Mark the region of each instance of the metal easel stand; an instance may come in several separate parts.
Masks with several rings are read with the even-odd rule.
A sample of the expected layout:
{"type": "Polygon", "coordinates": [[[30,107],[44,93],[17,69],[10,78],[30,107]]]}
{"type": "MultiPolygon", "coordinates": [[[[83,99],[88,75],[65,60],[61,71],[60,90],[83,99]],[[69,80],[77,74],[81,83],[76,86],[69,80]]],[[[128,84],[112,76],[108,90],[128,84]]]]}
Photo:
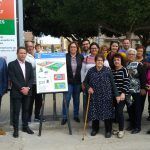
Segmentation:
{"type": "MultiPolygon", "coordinates": [[[[68,119],[67,123],[68,123],[69,134],[72,135],[72,130],[70,120],[69,114],[67,106],[66,98],[65,97],[65,93],[63,93],[63,101],[66,109],[67,115],[67,121],[68,119]]],[[[37,135],[41,136],[42,129],[42,125],[43,121],[42,120],[44,111],[45,99],[45,95],[47,94],[43,94],[43,98],[41,110],[41,114],[40,117],[41,115],[39,126],[39,134],[37,135]]],[[[54,93],[53,96],[53,119],[56,120],[57,120],[58,116],[57,117],[56,106],[56,93],[54,93]]]]}

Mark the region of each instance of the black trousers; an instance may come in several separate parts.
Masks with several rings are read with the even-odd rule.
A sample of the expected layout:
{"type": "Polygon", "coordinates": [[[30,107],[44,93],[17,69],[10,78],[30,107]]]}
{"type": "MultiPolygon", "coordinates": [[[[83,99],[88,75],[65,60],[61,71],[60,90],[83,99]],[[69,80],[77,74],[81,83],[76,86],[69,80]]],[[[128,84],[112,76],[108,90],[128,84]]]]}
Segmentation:
{"type": "Polygon", "coordinates": [[[35,101],[35,111],[34,109],[35,118],[38,118],[39,117],[42,104],[42,94],[37,94],[36,90],[36,86],[35,83],[32,87],[32,95],[30,97],[29,112],[29,118],[31,118],[33,109],[33,105],[35,101]]]}
{"type": "Polygon", "coordinates": [[[124,116],[123,111],[125,104],[125,99],[124,101],[120,101],[118,104],[116,101],[115,106],[115,112],[118,124],[119,124],[119,131],[123,131],[124,129],[124,116]]]}
{"type": "MultiPolygon", "coordinates": [[[[146,95],[142,96],[141,95],[142,108],[142,114],[143,112],[145,104],[146,96],[146,95]]],[[[148,96],[148,113],[150,117],[150,96],[148,96]]]]}
{"type": "MultiPolygon", "coordinates": [[[[105,128],[105,132],[111,132],[112,130],[112,119],[106,119],[104,120],[105,128]]],[[[99,129],[99,120],[93,120],[92,123],[92,130],[98,131],[99,129]]]]}
{"type": "Polygon", "coordinates": [[[136,93],[132,94],[132,96],[134,100],[133,104],[129,107],[128,108],[129,117],[131,126],[134,128],[142,129],[141,128],[141,121],[142,111],[142,107],[140,93],[136,93]]]}
{"type": "Polygon", "coordinates": [[[0,96],[0,112],[1,110],[1,106],[2,96],[0,96]]]}
{"type": "MultiPolygon", "coordinates": [[[[142,95],[140,96],[141,98],[141,103],[142,109],[141,107],[142,114],[143,112],[145,103],[146,97],[146,95],[142,95]]],[[[149,105],[148,104],[148,106],[149,106],[149,105]]],[[[149,111],[149,110],[148,109],[148,111],[149,111]]]]}
{"type": "Polygon", "coordinates": [[[150,117],[150,96],[148,96],[148,111],[150,117]]]}
{"type": "Polygon", "coordinates": [[[13,110],[13,127],[17,129],[18,129],[19,123],[19,116],[21,107],[22,105],[22,125],[23,127],[27,127],[28,125],[28,120],[27,122],[28,116],[29,100],[29,96],[22,96],[22,98],[12,98],[13,110]]]}

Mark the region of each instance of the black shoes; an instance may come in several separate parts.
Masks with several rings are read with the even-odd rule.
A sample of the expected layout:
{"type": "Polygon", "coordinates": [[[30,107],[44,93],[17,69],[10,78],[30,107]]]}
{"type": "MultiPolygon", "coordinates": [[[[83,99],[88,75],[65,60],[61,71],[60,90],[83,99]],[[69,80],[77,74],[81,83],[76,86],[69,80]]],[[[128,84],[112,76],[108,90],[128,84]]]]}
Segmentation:
{"type": "Polygon", "coordinates": [[[105,138],[111,138],[111,134],[112,136],[111,132],[105,132],[105,138]]]}
{"type": "Polygon", "coordinates": [[[148,129],[147,134],[150,134],[150,130],[149,131],[148,129]]]}
{"type": "Polygon", "coordinates": [[[80,123],[80,119],[78,117],[74,117],[74,121],[80,123]]]}
{"type": "Polygon", "coordinates": [[[128,131],[130,131],[134,129],[130,126],[129,126],[125,129],[128,131]]]}
{"type": "Polygon", "coordinates": [[[140,132],[141,130],[142,129],[136,128],[132,130],[131,133],[132,134],[136,134],[140,132]]]}
{"type": "Polygon", "coordinates": [[[23,126],[22,131],[27,133],[30,134],[34,134],[34,132],[28,127],[24,127],[23,126]]]}
{"type": "Polygon", "coordinates": [[[67,123],[67,119],[62,119],[61,124],[61,125],[65,125],[67,123]]]}
{"type": "MultiPolygon", "coordinates": [[[[23,126],[22,131],[27,133],[30,134],[34,134],[34,132],[28,127],[24,127],[23,126]]],[[[18,129],[14,129],[13,136],[14,138],[18,138],[19,136],[19,134],[18,129]]]]}
{"type": "MultiPolygon", "coordinates": [[[[41,117],[35,117],[34,122],[40,122],[41,117]]],[[[45,120],[46,119],[42,118],[42,122],[45,122],[45,120]]]]}
{"type": "Polygon", "coordinates": [[[31,118],[28,118],[28,122],[31,122],[31,118]]]}
{"type": "Polygon", "coordinates": [[[98,130],[92,130],[91,135],[91,136],[95,136],[98,132],[98,130]]]}
{"type": "MultiPolygon", "coordinates": [[[[61,125],[65,125],[67,123],[67,119],[62,119],[61,124],[61,125]]],[[[74,117],[74,121],[79,123],[80,121],[81,120],[77,117],[74,117]]]]}
{"type": "Polygon", "coordinates": [[[14,129],[13,137],[16,138],[20,137],[19,136],[18,129],[14,129]]]}
{"type": "MultiPolygon", "coordinates": [[[[111,132],[105,132],[105,138],[111,138],[112,134],[111,132]]],[[[100,130],[92,130],[91,135],[91,136],[95,136],[98,132],[100,130]]]]}
{"type": "Polygon", "coordinates": [[[147,121],[150,121],[150,114],[147,118],[147,121]]]}

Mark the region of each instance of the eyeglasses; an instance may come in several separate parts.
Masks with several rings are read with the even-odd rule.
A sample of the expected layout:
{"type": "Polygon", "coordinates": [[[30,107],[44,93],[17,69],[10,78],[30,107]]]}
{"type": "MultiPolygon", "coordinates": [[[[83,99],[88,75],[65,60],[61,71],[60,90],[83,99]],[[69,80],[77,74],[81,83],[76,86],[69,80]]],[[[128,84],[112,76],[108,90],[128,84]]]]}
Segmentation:
{"type": "Polygon", "coordinates": [[[91,48],[91,50],[98,50],[98,48],[91,48]]]}
{"type": "Polygon", "coordinates": [[[134,54],[127,54],[131,56],[136,55],[134,54]]]}
{"type": "Polygon", "coordinates": [[[78,48],[75,46],[70,46],[70,48],[78,48]]]}
{"type": "Polygon", "coordinates": [[[85,44],[81,44],[84,45],[88,45],[90,43],[83,43],[85,44]]]}

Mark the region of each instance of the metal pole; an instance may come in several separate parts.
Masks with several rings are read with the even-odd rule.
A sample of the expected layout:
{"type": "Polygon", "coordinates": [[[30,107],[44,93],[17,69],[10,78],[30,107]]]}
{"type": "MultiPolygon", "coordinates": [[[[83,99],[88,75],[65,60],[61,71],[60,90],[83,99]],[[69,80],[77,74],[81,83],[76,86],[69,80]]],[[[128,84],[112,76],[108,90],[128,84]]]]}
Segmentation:
{"type": "Polygon", "coordinates": [[[44,110],[45,100],[45,94],[43,94],[43,97],[41,110],[40,117],[41,115],[39,126],[39,136],[41,136],[42,128],[42,124],[43,120],[42,122],[44,110]]]}
{"type": "Polygon", "coordinates": [[[69,110],[67,106],[66,96],[64,95],[67,93],[63,93],[63,103],[64,103],[67,115],[67,121],[69,132],[70,135],[72,135],[72,130],[70,121],[69,110]]]}
{"type": "Polygon", "coordinates": [[[101,26],[99,24],[98,31],[98,43],[100,46],[101,42],[100,40],[101,36],[101,26]]]}
{"type": "MultiPolygon", "coordinates": [[[[19,46],[23,46],[24,44],[24,40],[23,36],[24,38],[23,31],[23,1],[21,0],[15,0],[13,1],[17,3],[15,3],[16,5],[16,22],[17,36],[17,44],[18,48],[19,46]]],[[[12,118],[13,110],[12,101],[10,97],[10,125],[12,125],[12,118]]]]}
{"type": "Polygon", "coordinates": [[[24,46],[24,39],[23,24],[23,0],[17,0],[17,14],[18,26],[17,30],[18,36],[18,46],[24,46]]]}
{"type": "Polygon", "coordinates": [[[57,119],[57,115],[56,104],[56,93],[53,93],[53,119],[56,120],[57,119]]]}

